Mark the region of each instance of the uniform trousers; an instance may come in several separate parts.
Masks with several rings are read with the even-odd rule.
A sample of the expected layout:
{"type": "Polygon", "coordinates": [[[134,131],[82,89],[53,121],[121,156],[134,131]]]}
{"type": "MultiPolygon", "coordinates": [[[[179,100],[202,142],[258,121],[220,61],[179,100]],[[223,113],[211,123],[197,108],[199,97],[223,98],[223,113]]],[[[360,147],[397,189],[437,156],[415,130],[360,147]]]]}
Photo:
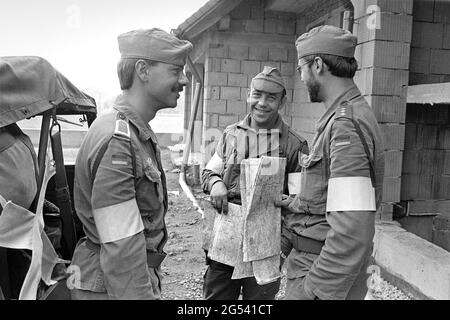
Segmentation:
{"type": "MultiPolygon", "coordinates": [[[[110,296],[105,292],[96,292],[88,290],[84,290],[75,288],[71,290],[71,299],[74,300],[116,300],[110,296]]],[[[161,300],[161,274],[160,267],[156,268],[148,268],[150,276],[151,286],[154,301],[155,300],[161,300]]]]}
{"type": "Polygon", "coordinates": [[[234,269],[234,267],[223,264],[213,260],[209,260],[209,264],[204,277],[203,291],[204,299],[209,300],[238,300],[242,292],[242,300],[274,300],[275,296],[278,292],[280,287],[280,280],[263,285],[258,285],[254,277],[249,277],[241,279],[231,279],[234,269]]]}

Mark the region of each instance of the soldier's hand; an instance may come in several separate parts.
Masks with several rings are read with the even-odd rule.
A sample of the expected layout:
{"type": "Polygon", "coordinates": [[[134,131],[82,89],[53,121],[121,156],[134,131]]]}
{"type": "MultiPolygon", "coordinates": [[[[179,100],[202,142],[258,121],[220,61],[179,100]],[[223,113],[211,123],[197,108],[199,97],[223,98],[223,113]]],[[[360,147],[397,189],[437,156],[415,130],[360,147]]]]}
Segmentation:
{"type": "Polygon", "coordinates": [[[225,184],[221,181],[215,183],[214,184],[210,192],[210,194],[211,202],[215,209],[220,213],[227,214],[228,212],[228,191],[225,184]]]}
{"type": "Polygon", "coordinates": [[[279,199],[275,199],[274,204],[276,207],[280,207],[285,208],[289,206],[293,200],[294,198],[284,194],[283,193],[279,199]]]}
{"type": "Polygon", "coordinates": [[[297,196],[296,197],[288,196],[283,194],[279,199],[274,200],[274,206],[284,208],[294,213],[299,213],[303,212],[300,208],[299,204],[299,200],[297,196]]]}

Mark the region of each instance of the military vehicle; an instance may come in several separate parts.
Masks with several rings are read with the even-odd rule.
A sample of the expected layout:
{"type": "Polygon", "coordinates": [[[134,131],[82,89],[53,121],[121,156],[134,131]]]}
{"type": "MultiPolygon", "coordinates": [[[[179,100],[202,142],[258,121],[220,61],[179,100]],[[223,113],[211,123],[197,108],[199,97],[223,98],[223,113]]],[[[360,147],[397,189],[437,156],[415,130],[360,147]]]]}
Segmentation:
{"type": "MultiPolygon", "coordinates": [[[[29,149],[34,159],[36,171],[31,168],[23,168],[36,176],[37,191],[31,206],[24,211],[15,205],[13,197],[22,195],[17,194],[10,197],[11,203],[0,206],[0,246],[7,244],[0,248],[0,299],[67,299],[69,295],[64,283],[68,276],[67,269],[77,242],[84,235],[73,206],[74,156],[69,163],[64,162],[65,152],[64,144],[65,140],[63,126],[90,126],[96,117],[97,112],[96,103],[94,99],[74,86],[70,81],[43,58],[30,56],[0,57],[0,156],[7,146],[1,146],[7,142],[5,136],[17,133],[24,134],[20,127],[26,118],[39,122],[41,127],[34,130],[35,146],[29,149]],[[31,223],[34,228],[44,228],[40,238],[35,236],[41,231],[29,230],[30,234],[25,235],[26,223],[31,223]],[[49,251],[57,253],[58,261],[52,264],[45,260],[49,251]],[[15,218],[22,219],[21,214],[6,214],[6,207],[23,213],[23,225],[15,218]],[[50,268],[51,279],[44,279],[45,268],[50,268]],[[47,182],[49,162],[54,172],[47,182]],[[39,199],[40,194],[45,195],[45,201],[39,199]],[[32,240],[22,243],[25,236],[32,240]],[[34,214],[36,221],[32,222],[33,218],[27,212],[34,214]],[[35,282],[39,284],[30,285],[35,282]]],[[[0,195],[15,186],[21,186],[22,181],[5,181],[0,179],[0,195]]],[[[7,167],[0,165],[0,176],[6,176],[7,167]]],[[[22,159],[12,159],[19,164],[22,159]]]]}

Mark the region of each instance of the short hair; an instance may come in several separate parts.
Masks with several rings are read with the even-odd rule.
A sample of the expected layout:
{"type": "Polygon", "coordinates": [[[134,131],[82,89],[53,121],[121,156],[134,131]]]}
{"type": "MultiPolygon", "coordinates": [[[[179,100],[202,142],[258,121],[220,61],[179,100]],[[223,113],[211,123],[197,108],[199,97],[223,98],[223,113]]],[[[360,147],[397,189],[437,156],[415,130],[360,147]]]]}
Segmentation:
{"type": "Polygon", "coordinates": [[[301,58],[308,61],[308,68],[312,65],[315,57],[320,57],[327,66],[331,74],[338,77],[347,78],[353,78],[358,68],[358,63],[354,57],[345,57],[327,54],[316,54],[310,55],[301,58]]]}
{"type": "Polygon", "coordinates": [[[280,101],[282,101],[284,97],[285,97],[287,93],[286,94],[286,89],[283,89],[282,93],[281,91],[280,101]]]}
{"type": "Polygon", "coordinates": [[[157,64],[157,62],[148,59],[134,58],[121,58],[117,65],[117,72],[120,84],[121,90],[126,90],[130,89],[133,83],[133,78],[135,71],[135,67],[136,63],[140,60],[144,61],[150,66],[157,64]]]}

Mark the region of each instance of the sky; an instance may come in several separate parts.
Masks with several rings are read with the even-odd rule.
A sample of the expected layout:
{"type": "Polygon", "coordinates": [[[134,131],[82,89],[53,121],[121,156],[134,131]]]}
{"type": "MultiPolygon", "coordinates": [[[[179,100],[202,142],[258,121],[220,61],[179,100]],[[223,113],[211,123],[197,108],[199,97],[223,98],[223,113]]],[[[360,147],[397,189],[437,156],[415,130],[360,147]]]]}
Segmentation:
{"type": "Polygon", "coordinates": [[[97,99],[103,100],[121,92],[116,72],[116,66],[120,56],[118,49],[117,35],[134,29],[158,27],[168,32],[176,28],[205,4],[208,0],[49,0],[0,0],[0,56],[27,55],[41,56],[47,60],[76,86],[92,95],[97,99]]]}

